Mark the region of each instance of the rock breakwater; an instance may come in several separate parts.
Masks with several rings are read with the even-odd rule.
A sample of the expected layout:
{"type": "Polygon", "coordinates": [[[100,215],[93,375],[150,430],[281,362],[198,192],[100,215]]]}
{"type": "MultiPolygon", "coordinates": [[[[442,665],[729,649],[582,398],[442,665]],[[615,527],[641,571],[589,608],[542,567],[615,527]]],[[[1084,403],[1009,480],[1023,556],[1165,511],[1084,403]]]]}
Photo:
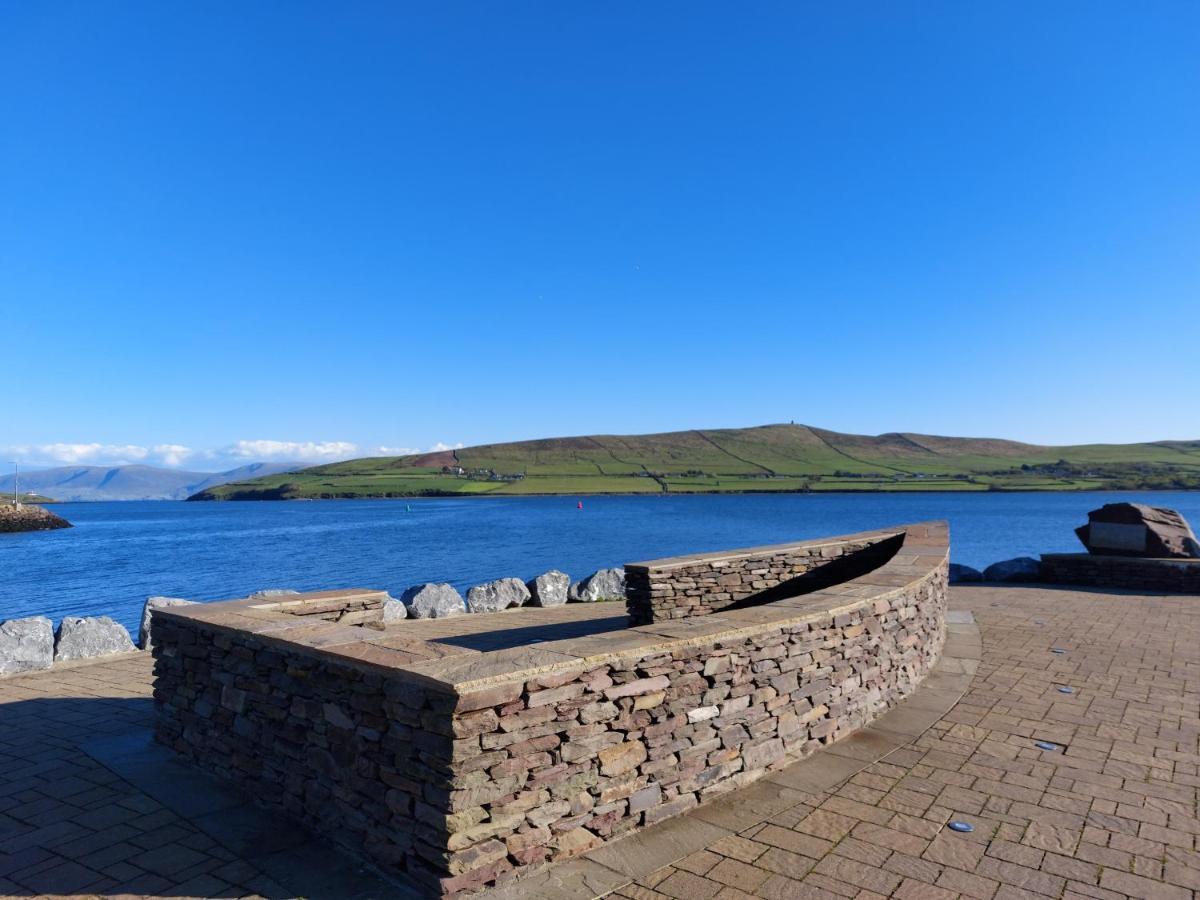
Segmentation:
{"type": "Polygon", "coordinates": [[[41,507],[26,504],[0,503],[0,532],[19,532],[49,530],[72,527],[71,523],[59,516],[41,507]]]}

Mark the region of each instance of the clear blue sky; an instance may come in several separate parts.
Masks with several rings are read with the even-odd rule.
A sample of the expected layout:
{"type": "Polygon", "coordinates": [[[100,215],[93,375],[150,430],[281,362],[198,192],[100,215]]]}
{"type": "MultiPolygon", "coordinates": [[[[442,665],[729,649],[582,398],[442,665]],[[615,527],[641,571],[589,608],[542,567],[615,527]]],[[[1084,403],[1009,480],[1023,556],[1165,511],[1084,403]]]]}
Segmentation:
{"type": "Polygon", "coordinates": [[[1006,437],[1048,443],[1200,437],[1200,5],[1190,2],[753,4],[37,3],[0,0],[0,331],[8,383],[0,447],[31,461],[161,459],[207,468],[249,456],[329,455],[592,432],[637,432],[797,421],[853,432],[909,431],[1006,437]]]}

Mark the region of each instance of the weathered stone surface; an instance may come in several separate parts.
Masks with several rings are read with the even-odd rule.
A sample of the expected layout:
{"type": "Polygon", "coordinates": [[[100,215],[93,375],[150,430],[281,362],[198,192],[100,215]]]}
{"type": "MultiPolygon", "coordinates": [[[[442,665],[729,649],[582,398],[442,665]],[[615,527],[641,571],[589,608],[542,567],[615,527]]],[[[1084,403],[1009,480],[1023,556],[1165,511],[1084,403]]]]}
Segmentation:
{"type": "Polygon", "coordinates": [[[872,537],[857,535],[834,541],[811,541],[734,551],[728,553],[674,558],[627,564],[625,594],[632,625],[642,625],[710,614],[753,599],[762,602],[792,596],[790,583],[819,569],[835,560],[865,552],[861,557],[863,572],[885,560],[884,550],[898,535],[881,532],[872,537]]]}
{"type": "Polygon", "coordinates": [[[995,563],[987,567],[982,574],[982,580],[989,582],[1033,582],[1038,580],[1040,573],[1039,561],[1029,557],[1020,557],[995,563]]]}
{"type": "Polygon", "coordinates": [[[603,749],[597,754],[603,775],[610,776],[620,775],[637,768],[647,757],[647,751],[645,745],[638,741],[631,741],[603,749]]]}
{"type": "Polygon", "coordinates": [[[568,594],[571,602],[591,602],[621,600],[625,599],[625,574],[623,569],[615,568],[601,569],[584,579],[571,585],[568,594]]]}
{"type": "Polygon", "coordinates": [[[9,502],[0,502],[0,532],[20,532],[49,530],[73,527],[71,523],[57,515],[41,507],[25,504],[17,506],[9,502]]]}
{"type": "Polygon", "coordinates": [[[1200,544],[1185,518],[1176,510],[1133,503],[1123,502],[1105,505],[1088,513],[1088,523],[1076,529],[1076,533],[1089,552],[1094,554],[1157,558],[1200,558],[1200,544]]]}
{"type": "Polygon", "coordinates": [[[117,653],[132,651],[136,649],[126,629],[109,617],[76,617],[70,616],[63,619],[55,636],[54,662],[57,662],[102,656],[117,653]]]}
{"type": "Polygon", "coordinates": [[[138,642],[139,647],[144,650],[150,649],[152,645],[152,611],[156,609],[190,605],[196,602],[187,599],[158,596],[153,596],[148,598],[143,608],[140,622],[138,642]]]}
{"type": "Polygon", "coordinates": [[[416,618],[440,618],[463,614],[467,612],[463,598],[453,586],[447,583],[427,583],[410,588],[402,594],[401,600],[407,608],[409,616],[416,618]]]}
{"type": "Polygon", "coordinates": [[[1081,585],[1129,589],[1145,592],[1180,593],[1200,595],[1200,559],[1145,558],[1099,554],[1078,553],[1074,554],[1042,554],[1040,580],[1047,583],[1081,585]]]}
{"type": "Polygon", "coordinates": [[[53,662],[54,652],[54,634],[52,620],[43,616],[9,620],[0,624],[0,675],[8,675],[49,668],[53,662]]]}
{"type": "Polygon", "coordinates": [[[983,580],[983,576],[980,571],[972,567],[959,564],[951,563],[949,566],[949,581],[951,584],[979,582],[983,580]]]}
{"type": "Polygon", "coordinates": [[[567,574],[558,570],[552,570],[526,582],[526,586],[530,593],[530,605],[541,607],[557,606],[567,603],[570,584],[570,579],[567,574]]]}
{"type": "MultiPolygon", "coordinates": [[[[154,636],[159,741],[323,832],[354,843],[383,867],[426,875],[444,891],[476,890],[694,808],[851,732],[909,694],[933,664],[945,633],[946,547],[920,528],[902,560],[844,596],[834,596],[837,616],[754,609],[729,613],[729,625],[664,627],[652,643],[605,654],[595,636],[581,636],[583,657],[572,652],[570,635],[557,635],[552,649],[504,641],[495,649],[484,621],[428,631],[461,633],[465,640],[431,638],[429,644],[385,634],[358,648],[344,614],[326,625],[285,621],[262,634],[232,631],[224,620],[185,612],[161,620],[164,631],[154,636]]],[[[761,582],[774,564],[756,560],[733,576],[724,556],[707,564],[688,560],[696,579],[713,578],[700,592],[727,593],[733,579],[761,582]]],[[[505,615],[521,637],[532,641],[548,632],[520,629],[521,614],[505,615]]],[[[832,559],[830,547],[817,546],[818,559],[832,559]]]]}
{"type": "Polygon", "coordinates": [[[511,607],[521,607],[531,596],[530,590],[518,578],[503,578],[472,587],[468,592],[466,601],[469,611],[473,613],[485,613],[496,612],[511,607]]]}
{"type": "Polygon", "coordinates": [[[250,595],[250,599],[266,599],[290,596],[299,595],[299,591],[292,589],[286,589],[270,588],[256,591],[250,595]]]}
{"type": "Polygon", "coordinates": [[[408,618],[408,610],[404,603],[389,596],[384,602],[382,614],[382,623],[387,624],[408,618]]]}

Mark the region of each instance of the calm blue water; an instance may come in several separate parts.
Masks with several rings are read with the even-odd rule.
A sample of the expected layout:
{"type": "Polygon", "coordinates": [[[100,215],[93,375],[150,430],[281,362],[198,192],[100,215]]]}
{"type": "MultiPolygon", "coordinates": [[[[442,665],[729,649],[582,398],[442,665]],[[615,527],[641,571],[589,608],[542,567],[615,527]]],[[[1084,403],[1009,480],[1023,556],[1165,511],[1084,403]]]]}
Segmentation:
{"type": "Polygon", "coordinates": [[[982,494],[818,494],[589,498],[580,512],[573,497],[487,498],[386,501],[200,503],[142,502],[57,504],[53,509],[77,525],[72,530],[0,535],[0,620],[28,615],[110,615],[135,631],[145,597],[156,594],[208,600],[241,596],[260,588],[285,587],[306,590],[341,587],[381,588],[396,594],[421,581],[450,581],[463,590],[482,581],[505,576],[529,577],[557,567],[578,578],[604,566],[670,555],[838,534],[927,519],[949,519],[954,561],[978,567],[1013,556],[1080,549],[1072,528],[1085,521],[1087,511],[1109,501],[1132,500],[1176,508],[1200,525],[1200,493],[1126,492],[1095,494],[1012,493],[982,494]]]}

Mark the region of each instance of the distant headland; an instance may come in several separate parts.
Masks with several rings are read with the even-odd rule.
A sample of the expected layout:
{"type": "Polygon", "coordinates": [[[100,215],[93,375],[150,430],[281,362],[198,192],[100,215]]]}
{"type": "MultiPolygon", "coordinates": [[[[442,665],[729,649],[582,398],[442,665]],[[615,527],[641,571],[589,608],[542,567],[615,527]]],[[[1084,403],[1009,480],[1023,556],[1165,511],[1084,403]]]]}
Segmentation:
{"type": "Polygon", "coordinates": [[[19,532],[48,530],[72,527],[71,523],[41,507],[24,503],[0,502],[0,532],[19,532]]]}
{"type": "Polygon", "coordinates": [[[844,434],[795,423],[736,429],[695,430],[635,436],[604,435],[533,440],[398,457],[359,459],[207,487],[188,500],[252,500],[373,498],[430,496],[824,492],[1165,490],[1200,490],[1200,441],[1170,441],[1117,445],[1040,446],[1005,440],[892,433],[875,436],[844,434]]]}

